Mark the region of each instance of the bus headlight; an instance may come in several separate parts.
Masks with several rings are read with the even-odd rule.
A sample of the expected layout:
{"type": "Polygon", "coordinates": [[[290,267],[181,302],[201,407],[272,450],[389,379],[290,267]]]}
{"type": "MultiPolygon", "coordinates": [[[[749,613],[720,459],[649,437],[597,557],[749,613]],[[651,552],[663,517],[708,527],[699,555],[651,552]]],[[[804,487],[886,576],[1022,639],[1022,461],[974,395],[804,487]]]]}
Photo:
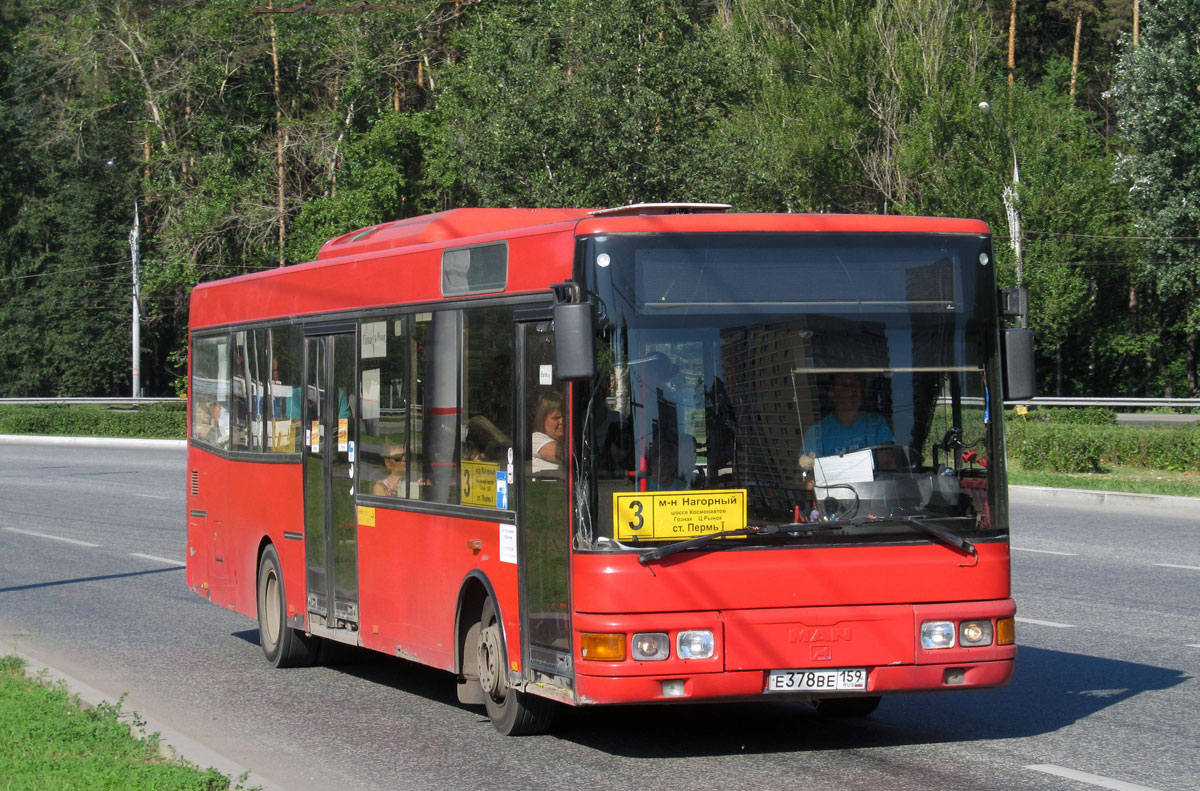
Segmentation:
{"type": "Polygon", "coordinates": [[[959,631],[959,644],[965,647],[986,646],[992,644],[993,633],[992,621],[988,620],[965,621],[960,624],[959,631]]]}
{"type": "Polygon", "coordinates": [[[670,646],[669,636],[665,633],[635,633],[632,637],[632,649],[631,653],[632,659],[642,661],[660,661],[669,658],[670,646]]]}
{"type": "Polygon", "coordinates": [[[956,642],[956,631],[954,623],[950,621],[926,621],[921,624],[920,635],[921,647],[926,650],[950,648],[954,647],[956,642]]]}
{"type": "Polygon", "coordinates": [[[704,659],[711,658],[715,651],[715,640],[712,630],[688,630],[679,632],[677,639],[677,656],[682,659],[704,659]]]}

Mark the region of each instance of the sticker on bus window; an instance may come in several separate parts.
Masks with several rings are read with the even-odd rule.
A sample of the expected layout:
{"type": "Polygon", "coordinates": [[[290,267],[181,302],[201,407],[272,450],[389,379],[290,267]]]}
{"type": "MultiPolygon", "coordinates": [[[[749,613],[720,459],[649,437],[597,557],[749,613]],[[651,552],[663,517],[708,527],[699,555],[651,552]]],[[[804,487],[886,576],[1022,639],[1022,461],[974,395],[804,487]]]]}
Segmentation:
{"type": "Polygon", "coordinates": [[[338,423],[338,452],[348,452],[348,418],[339,418],[338,423]]]}
{"type": "Polygon", "coordinates": [[[643,540],[677,540],[746,527],[747,521],[746,511],[747,490],[704,490],[613,493],[614,533],[618,541],[643,540]]]}
{"type": "Polygon", "coordinates": [[[460,476],[461,502],[465,505],[474,505],[492,508],[497,508],[497,477],[498,463],[464,460],[460,464],[460,476]]]}
{"type": "Polygon", "coordinates": [[[508,481],[510,473],[503,471],[497,470],[496,475],[496,507],[499,509],[508,509],[508,481]]]}
{"type": "Polygon", "coordinates": [[[387,322],[364,322],[361,326],[361,355],[362,359],[385,357],[387,342],[387,322]]]}
{"type": "Polygon", "coordinates": [[[311,441],[310,445],[312,453],[319,453],[321,444],[320,441],[321,426],[319,421],[313,420],[311,426],[311,441]]]}
{"type": "Polygon", "coordinates": [[[516,529],[515,525],[503,524],[499,524],[499,560],[502,562],[516,564],[518,560],[517,555],[517,546],[516,529]]]}
{"type": "Polygon", "coordinates": [[[539,365],[539,385],[548,386],[553,384],[553,367],[547,364],[539,365]]]}

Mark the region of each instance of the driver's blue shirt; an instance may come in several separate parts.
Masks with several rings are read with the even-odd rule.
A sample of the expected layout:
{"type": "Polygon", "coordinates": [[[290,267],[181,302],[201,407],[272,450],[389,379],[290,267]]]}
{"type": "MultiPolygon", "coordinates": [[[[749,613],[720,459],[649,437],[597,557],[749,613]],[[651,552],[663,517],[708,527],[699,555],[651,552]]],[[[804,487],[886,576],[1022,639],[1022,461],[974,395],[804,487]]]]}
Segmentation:
{"type": "Polygon", "coordinates": [[[849,426],[842,425],[832,412],[809,429],[804,436],[802,453],[812,452],[819,457],[841,454],[874,445],[894,443],[894,437],[885,420],[877,414],[870,412],[860,412],[855,422],[849,426]]]}

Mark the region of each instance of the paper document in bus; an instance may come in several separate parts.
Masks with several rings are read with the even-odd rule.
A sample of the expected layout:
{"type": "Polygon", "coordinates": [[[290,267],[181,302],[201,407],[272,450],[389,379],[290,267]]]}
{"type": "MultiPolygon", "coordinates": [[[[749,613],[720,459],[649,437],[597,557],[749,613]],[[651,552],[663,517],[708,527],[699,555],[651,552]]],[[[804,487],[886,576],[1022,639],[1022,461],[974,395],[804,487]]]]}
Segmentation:
{"type": "Polygon", "coordinates": [[[873,481],[875,467],[873,450],[865,449],[854,452],[817,458],[814,465],[814,475],[816,484],[823,487],[839,484],[865,482],[873,481]]]}
{"type": "Polygon", "coordinates": [[[699,490],[613,493],[614,531],[618,541],[649,540],[679,540],[724,531],[744,528],[747,523],[747,490],[699,490]]]}

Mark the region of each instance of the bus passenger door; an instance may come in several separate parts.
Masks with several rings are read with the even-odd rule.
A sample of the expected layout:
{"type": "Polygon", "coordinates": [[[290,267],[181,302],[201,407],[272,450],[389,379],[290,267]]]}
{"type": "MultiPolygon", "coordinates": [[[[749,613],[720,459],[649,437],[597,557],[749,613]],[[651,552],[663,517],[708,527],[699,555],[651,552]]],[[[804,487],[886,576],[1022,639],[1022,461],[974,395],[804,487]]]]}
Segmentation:
{"type": "Polygon", "coordinates": [[[308,335],[305,339],[304,475],[307,608],[311,623],[323,624],[329,628],[356,628],[358,622],[357,519],[353,487],[356,441],[356,335],[352,332],[328,332],[322,335],[308,335]]]}
{"type": "Polygon", "coordinates": [[[526,677],[573,690],[573,674],[569,588],[569,466],[565,458],[567,426],[566,383],[559,381],[555,372],[553,324],[548,320],[518,324],[518,346],[522,360],[521,405],[517,410],[518,432],[525,441],[518,445],[522,463],[517,468],[523,475],[518,513],[518,528],[523,642],[526,652],[523,668],[526,677]]]}

